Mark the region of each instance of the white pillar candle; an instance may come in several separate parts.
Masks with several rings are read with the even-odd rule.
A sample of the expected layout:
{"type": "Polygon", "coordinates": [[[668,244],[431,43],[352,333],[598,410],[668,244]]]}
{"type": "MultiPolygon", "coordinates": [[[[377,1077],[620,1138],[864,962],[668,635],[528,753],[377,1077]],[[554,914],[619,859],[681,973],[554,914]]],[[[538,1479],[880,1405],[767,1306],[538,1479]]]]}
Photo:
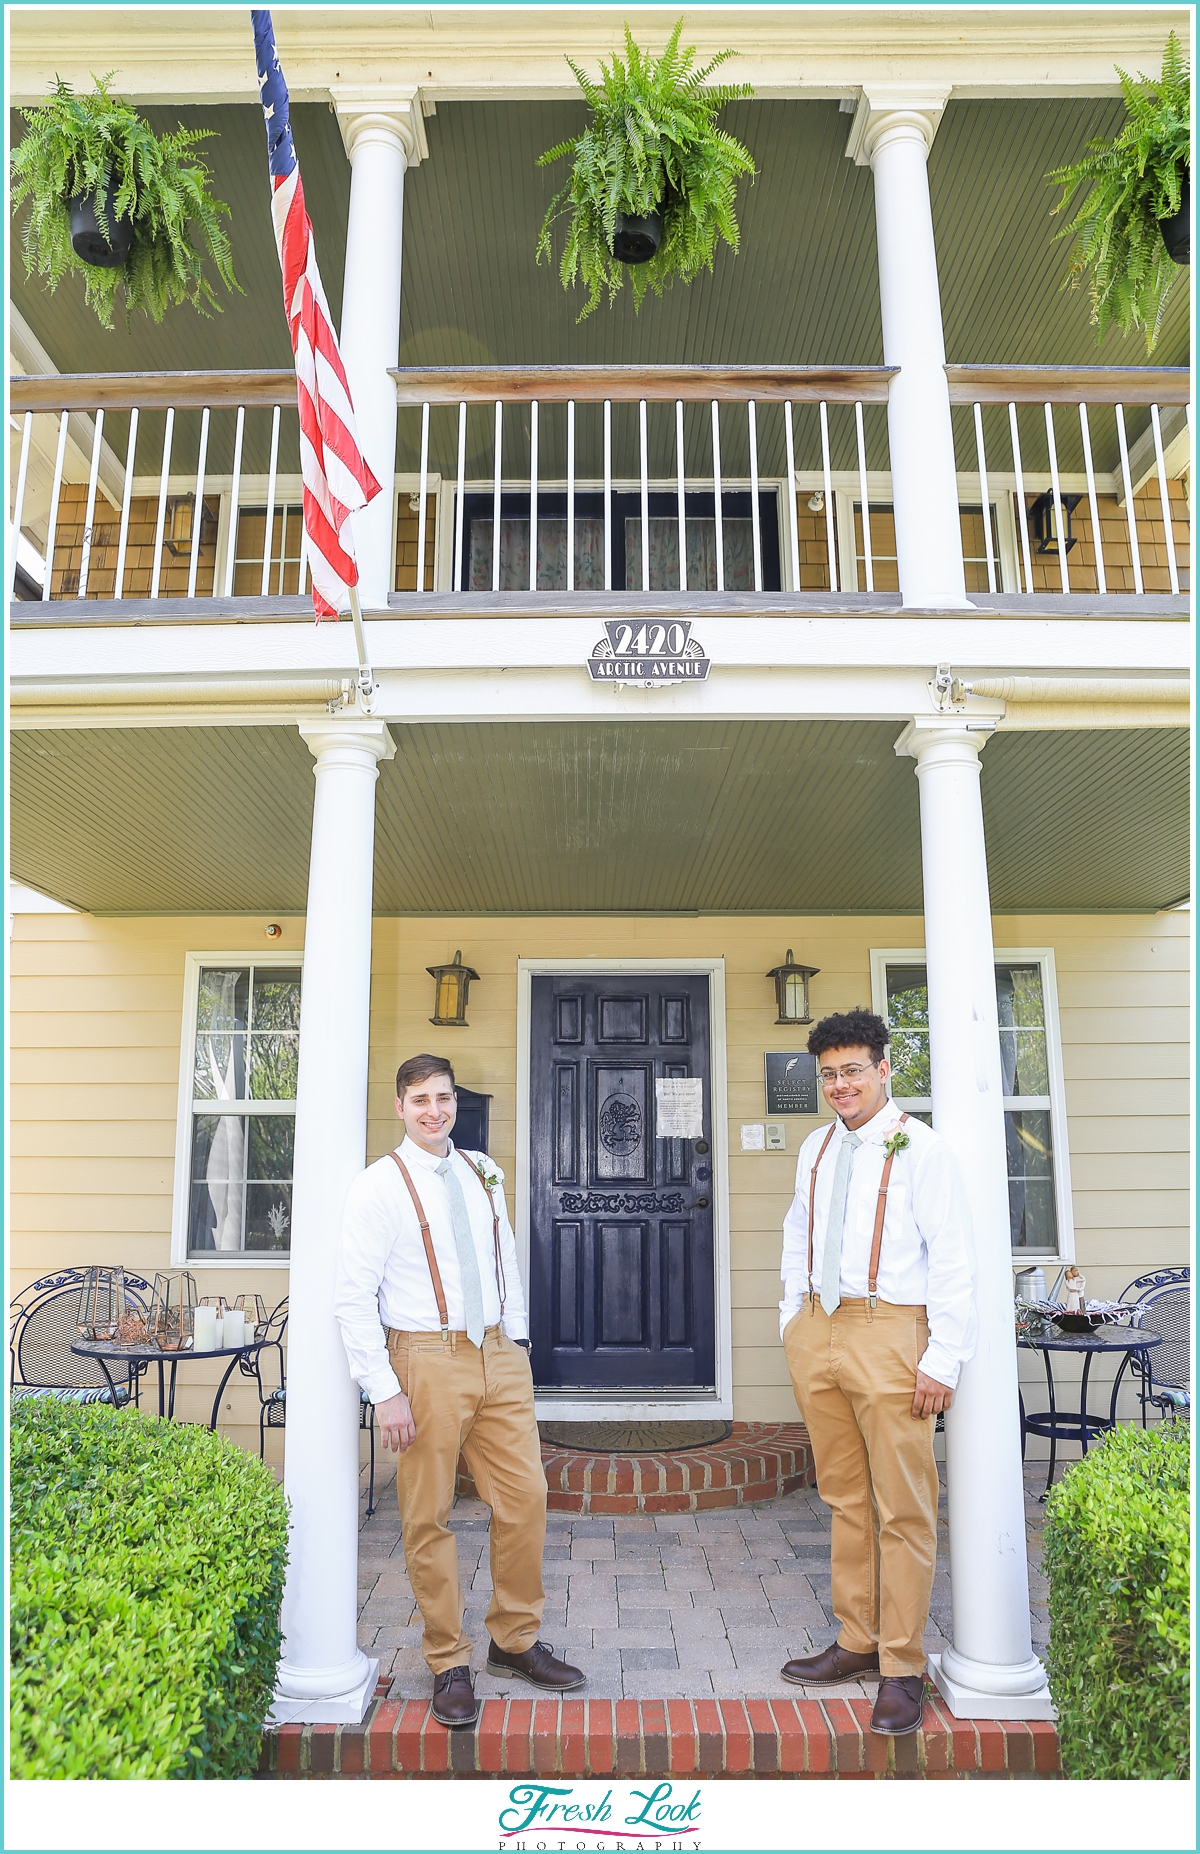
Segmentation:
{"type": "Polygon", "coordinates": [[[218,1343],[218,1324],[216,1308],[201,1305],[196,1307],[194,1315],[193,1342],[194,1351],[199,1352],[216,1350],[218,1343]]]}
{"type": "Polygon", "coordinates": [[[245,1343],[244,1328],[244,1315],[241,1310],[228,1310],[223,1318],[223,1345],[225,1350],[240,1347],[245,1343]]]}

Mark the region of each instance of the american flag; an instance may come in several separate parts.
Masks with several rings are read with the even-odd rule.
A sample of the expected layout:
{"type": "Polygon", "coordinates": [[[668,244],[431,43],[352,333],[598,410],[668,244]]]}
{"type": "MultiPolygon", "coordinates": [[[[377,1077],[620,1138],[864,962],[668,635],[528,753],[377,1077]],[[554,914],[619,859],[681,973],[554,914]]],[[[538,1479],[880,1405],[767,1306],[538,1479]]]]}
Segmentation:
{"type": "Polygon", "coordinates": [[[316,617],[335,617],[350,604],[349,589],[359,582],[351,537],[341,533],[349,516],[365,507],[381,488],[358,447],[351,396],[322,285],[289,120],[289,97],[276,50],[270,11],[252,10],[258,81],[267,132],[273,220],[282,271],[284,299],[296,365],[304,519],[316,617]]]}

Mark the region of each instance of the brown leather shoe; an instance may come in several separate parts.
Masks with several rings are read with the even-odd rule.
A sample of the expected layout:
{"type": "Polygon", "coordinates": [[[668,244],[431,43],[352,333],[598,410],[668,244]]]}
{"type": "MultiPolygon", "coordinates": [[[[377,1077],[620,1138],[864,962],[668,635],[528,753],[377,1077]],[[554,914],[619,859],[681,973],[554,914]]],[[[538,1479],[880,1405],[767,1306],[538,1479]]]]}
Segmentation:
{"type": "Polygon", "coordinates": [[[881,1676],[877,1696],[869,1727],[876,1734],[898,1736],[918,1731],[922,1723],[925,1680],[923,1676],[881,1676]]]}
{"type": "Polygon", "coordinates": [[[866,1653],[852,1651],[835,1643],[813,1656],[790,1660],[781,1671],[782,1678],[796,1684],[814,1685],[842,1683],[855,1680],[866,1674],[879,1674],[878,1651],[866,1653]]]}
{"type": "Polygon", "coordinates": [[[465,1664],[448,1669],[436,1676],[431,1714],[438,1723],[451,1728],[473,1725],[479,1716],[480,1705],[475,1695],[469,1666],[465,1664]]]}
{"type": "Polygon", "coordinates": [[[518,1654],[510,1654],[500,1649],[489,1636],[487,1671],[501,1677],[522,1679],[539,1688],[552,1692],[567,1692],[585,1684],[586,1677],[581,1670],[556,1658],[550,1645],[537,1640],[530,1649],[518,1654]]]}

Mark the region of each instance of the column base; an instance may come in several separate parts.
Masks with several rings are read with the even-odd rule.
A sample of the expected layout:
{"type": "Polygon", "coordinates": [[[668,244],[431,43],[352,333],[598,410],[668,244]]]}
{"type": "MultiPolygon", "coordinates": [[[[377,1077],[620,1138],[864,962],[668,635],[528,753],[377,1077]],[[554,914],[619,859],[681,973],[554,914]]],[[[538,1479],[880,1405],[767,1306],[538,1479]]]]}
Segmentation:
{"type": "Polygon", "coordinates": [[[361,1670],[351,1688],[333,1695],[318,1695],[295,1696],[277,1691],[265,1722],[268,1727],[290,1724],[360,1724],[373,1700],[380,1660],[363,1656],[361,1670]]]}
{"type": "Polygon", "coordinates": [[[996,1720],[1056,1720],[1058,1715],[1044,1677],[1040,1686],[1033,1691],[1021,1693],[1003,1693],[987,1692],[967,1686],[943,1670],[941,1654],[932,1653],[928,1657],[929,1674],[954,1717],[996,1720]]]}

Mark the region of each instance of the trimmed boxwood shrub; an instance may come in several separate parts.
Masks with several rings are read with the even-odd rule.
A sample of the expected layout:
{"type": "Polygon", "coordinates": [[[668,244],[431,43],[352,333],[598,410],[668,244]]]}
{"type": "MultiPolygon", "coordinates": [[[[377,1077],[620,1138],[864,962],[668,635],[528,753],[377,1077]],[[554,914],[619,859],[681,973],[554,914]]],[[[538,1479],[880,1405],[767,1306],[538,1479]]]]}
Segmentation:
{"type": "Polygon", "coordinates": [[[11,1419],[11,1775],[23,1779],[225,1779],[251,1775],[256,1766],[262,1723],[271,1699],[280,1648],[279,1612],[286,1560],[287,1516],[284,1496],[263,1464],[209,1431],[101,1406],[81,1407],[33,1399],[14,1406],[11,1419]]]}
{"type": "Polygon", "coordinates": [[[1190,1426],[1181,1420],[1148,1430],[1117,1428],[1066,1473],[1047,1501],[1042,1558],[1049,1581],[1050,1638],[1049,1679],[1059,1718],[1060,1749],[1065,1775],[1080,1779],[1186,1779],[1189,1774],[1189,1448],[1190,1426]]]}

